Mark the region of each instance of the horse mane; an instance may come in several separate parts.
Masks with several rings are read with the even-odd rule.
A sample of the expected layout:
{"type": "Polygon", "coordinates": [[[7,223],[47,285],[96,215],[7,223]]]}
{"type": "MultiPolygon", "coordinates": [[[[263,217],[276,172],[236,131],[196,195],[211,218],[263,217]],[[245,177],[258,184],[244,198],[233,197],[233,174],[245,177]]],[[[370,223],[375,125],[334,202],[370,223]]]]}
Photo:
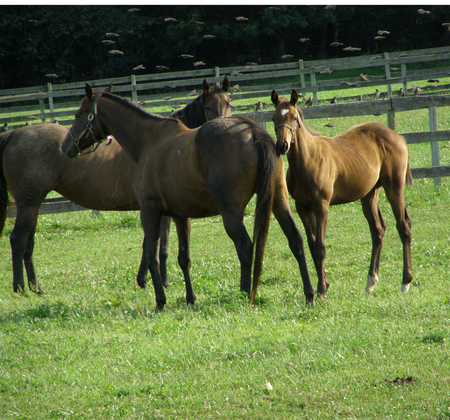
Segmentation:
{"type": "Polygon", "coordinates": [[[297,104],[296,106],[298,111],[301,118],[303,124],[306,129],[311,135],[316,136],[320,136],[320,133],[309,128],[306,124],[304,120],[304,117],[303,112],[300,107],[299,108],[297,104]]]}
{"type": "Polygon", "coordinates": [[[175,118],[169,117],[164,117],[157,114],[154,114],[146,110],[127,98],[122,97],[106,92],[102,92],[102,96],[122,105],[129,109],[131,109],[142,117],[147,119],[163,121],[164,120],[174,122],[180,125],[180,120],[175,118]]]}

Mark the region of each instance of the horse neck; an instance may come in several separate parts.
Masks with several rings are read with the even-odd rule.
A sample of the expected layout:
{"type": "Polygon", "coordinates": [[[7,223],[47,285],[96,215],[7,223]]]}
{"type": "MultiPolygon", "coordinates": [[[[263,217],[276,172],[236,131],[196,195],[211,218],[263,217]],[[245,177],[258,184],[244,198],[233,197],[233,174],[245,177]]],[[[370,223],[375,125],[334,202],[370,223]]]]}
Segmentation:
{"type": "Polygon", "coordinates": [[[288,154],[288,158],[290,166],[294,166],[298,169],[307,169],[311,165],[315,165],[318,156],[320,155],[321,151],[319,146],[313,135],[309,132],[304,123],[298,128],[296,132],[295,143],[295,153],[288,154]]]}
{"type": "Polygon", "coordinates": [[[160,125],[166,121],[162,118],[153,120],[140,115],[138,111],[106,97],[102,96],[99,101],[98,110],[99,117],[102,124],[106,128],[106,133],[112,135],[135,163],[138,163],[140,158],[143,154],[144,147],[152,142],[154,142],[163,135],[165,130],[160,130],[160,125]]]}

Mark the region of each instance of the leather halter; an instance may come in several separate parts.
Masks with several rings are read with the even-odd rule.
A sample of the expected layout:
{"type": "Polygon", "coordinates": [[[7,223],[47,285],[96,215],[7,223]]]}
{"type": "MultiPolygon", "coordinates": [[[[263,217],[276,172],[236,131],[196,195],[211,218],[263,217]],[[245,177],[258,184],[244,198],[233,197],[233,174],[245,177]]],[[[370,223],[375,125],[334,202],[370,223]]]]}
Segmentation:
{"type": "Polygon", "coordinates": [[[108,138],[108,137],[104,132],[98,117],[98,104],[99,98],[103,95],[101,93],[94,97],[93,110],[88,116],[86,125],[79,135],[75,137],[72,132],[72,127],[69,131],[68,135],[69,134],[78,151],[79,154],[85,154],[92,153],[98,148],[100,144],[108,138]],[[81,139],[89,136],[92,138],[96,144],[93,149],[88,152],[83,152],[79,145],[81,139]],[[101,137],[100,139],[96,138],[96,137],[93,131],[93,126],[94,122],[98,132],[100,133],[101,137]]]}
{"type": "Polygon", "coordinates": [[[292,133],[297,129],[286,124],[280,124],[274,128],[275,133],[276,132],[278,128],[283,127],[284,127],[288,128],[291,132],[292,133]]]}

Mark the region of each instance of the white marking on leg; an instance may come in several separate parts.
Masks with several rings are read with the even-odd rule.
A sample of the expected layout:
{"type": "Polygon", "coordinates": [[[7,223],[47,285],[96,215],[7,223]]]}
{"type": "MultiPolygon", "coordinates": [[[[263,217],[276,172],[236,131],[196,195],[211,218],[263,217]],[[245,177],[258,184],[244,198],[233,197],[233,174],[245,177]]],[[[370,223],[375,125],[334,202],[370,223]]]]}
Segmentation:
{"type": "Polygon", "coordinates": [[[378,277],[376,275],[375,277],[370,275],[368,275],[366,288],[365,291],[369,294],[371,294],[373,290],[373,289],[378,281],[378,277]]]}
{"type": "Polygon", "coordinates": [[[401,288],[401,292],[403,293],[407,293],[409,291],[410,283],[406,284],[402,284],[401,288]]]}

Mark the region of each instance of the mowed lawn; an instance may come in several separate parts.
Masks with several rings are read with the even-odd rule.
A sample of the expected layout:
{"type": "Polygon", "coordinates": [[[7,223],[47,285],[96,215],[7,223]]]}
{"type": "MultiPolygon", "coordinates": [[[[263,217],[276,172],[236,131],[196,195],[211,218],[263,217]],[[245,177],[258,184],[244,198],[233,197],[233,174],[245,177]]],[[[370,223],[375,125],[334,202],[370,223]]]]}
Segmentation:
{"type": "MultiPolygon", "coordinates": [[[[220,217],[193,220],[191,237],[192,279],[198,302],[192,307],[186,307],[183,277],[176,261],[177,243],[175,228],[171,231],[168,302],[163,312],[156,313],[153,286],[141,291],[135,281],[142,250],[143,235],[137,212],[103,212],[96,218],[90,211],[40,216],[38,225],[34,257],[37,274],[45,294],[38,296],[28,291],[25,296],[12,293],[12,271],[9,238],[15,220],[8,219],[0,247],[0,419],[450,419],[450,281],[450,178],[442,178],[442,184],[436,187],[432,179],[418,180],[406,190],[406,200],[413,227],[412,255],[414,279],[408,294],[400,294],[403,262],[402,249],[389,203],[381,193],[381,207],[387,226],[378,283],[372,296],[364,293],[371,252],[371,238],[359,202],[332,207],[328,223],[326,268],[331,284],[327,297],[312,308],[306,306],[299,270],[279,226],[272,217],[257,303],[253,308],[239,292],[239,263],[231,240],[226,235],[220,217]]],[[[430,165],[430,145],[411,146],[411,167],[430,165]]],[[[414,124],[421,118],[398,117],[399,132],[426,130],[414,124]]],[[[254,200],[250,202],[245,219],[250,235],[253,226],[254,200]]],[[[449,164],[450,146],[441,144],[441,163],[449,164]]],[[[314,287],[318,281],[309,253],[305,250],[314,287]]],[[[315,120],[307,123],[326,134],[323,121],[315,120]]],[[[352,120],[341,119],[338,132],[356,123],[352,120]]],[[[298,214],[294,213],[295,220],[304,234],[298,214]]]]}

